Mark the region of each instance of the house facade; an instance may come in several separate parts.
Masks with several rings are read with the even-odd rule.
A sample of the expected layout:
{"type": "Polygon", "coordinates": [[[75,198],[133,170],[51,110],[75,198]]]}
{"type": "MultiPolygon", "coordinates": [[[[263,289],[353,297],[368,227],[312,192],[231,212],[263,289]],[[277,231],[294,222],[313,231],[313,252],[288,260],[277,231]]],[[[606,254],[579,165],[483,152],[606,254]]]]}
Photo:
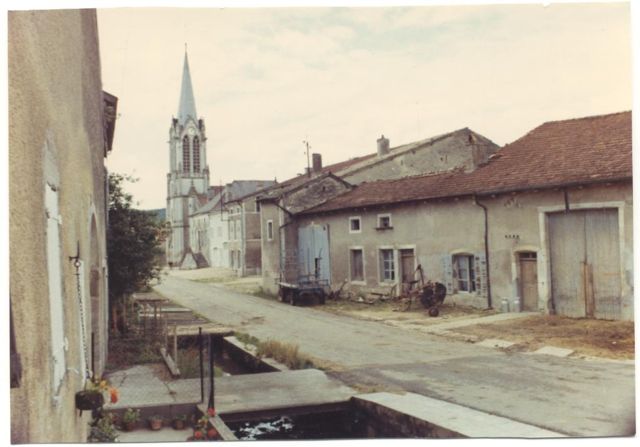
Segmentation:
{"type": "Polygon", "coordinates": [[[474,171],[410,177],[397,180],[366,183],[315,208],[302,212],[296,217],[300,228],[322,225],[331,228],[330,258],[333,285],[345,282],[353,294],[364,294],[378,287],[396,285],[398,291],[408,282],[417,278],[415,269],[421,264],[426,278],[445,283],[450,301],[485,308],[537,311],[569,316],[633,320],[633,275],[631,129],[631,112],[608,115],[546,123],[502,149],[485,165],[474,171]]]}
{"type": "Polygon", "coordinates": [[[450,172],[471,172],[485,164],[499,148],[493,142],[469,129],[465,128],[450,133],[391,148],[389,139],[382,136],[378,139],[375,153],[323,167],[320,154],[313,154],[313,165],[309,173],[290,179],[268,190],[260,196],[262,241],[263,288],[271,293],[278,292],[278,281],[296,282],[299,274],[308,275],[317,271],[323,271],[322,280],[328,280],[334,268],[329,268],[330,258],[324,248],[333,235],[331,226],[321,225],[308,230],[301,230],[295,215],[318,204],[326,202],[350,189],[353,185],[385,179],[395,179],[418,174],[450,172]],[[333,177],[324,179],[329,173],[333,177]]]}
{"type": "Polygon", "coordinates": [[[13,11],[8,14],[9,98],[9,177],[11,384],[11,439],[13,443],[86,443],[90,413],[75,410],[75,393],[83,389],[88,376],[100,376],[105,368],[108,337],[108,307],[106,251],[107,177],[104,160],[111,148],[116,116],[117,98],[102,91],[96,14],[95,10],[13,11]]]}

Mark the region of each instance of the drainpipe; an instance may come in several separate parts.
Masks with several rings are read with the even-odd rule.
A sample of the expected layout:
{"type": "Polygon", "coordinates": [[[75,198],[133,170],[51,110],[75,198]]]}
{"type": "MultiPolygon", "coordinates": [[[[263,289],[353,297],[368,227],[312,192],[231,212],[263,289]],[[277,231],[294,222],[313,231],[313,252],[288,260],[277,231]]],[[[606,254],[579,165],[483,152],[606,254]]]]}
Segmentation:
{"type": "Polygon", "coordinates": [[[477,195],[473,195],[475,205],[476,205],[482,208],[484,213],[484,246],[487,276],[486,280],[487,284],[487,292],[488,308],[492,309],[492,296],[491,292],[490,269],[489,255],[488,236],[488,210],[486,206],[482,203],[478,202],[477,195]]]}

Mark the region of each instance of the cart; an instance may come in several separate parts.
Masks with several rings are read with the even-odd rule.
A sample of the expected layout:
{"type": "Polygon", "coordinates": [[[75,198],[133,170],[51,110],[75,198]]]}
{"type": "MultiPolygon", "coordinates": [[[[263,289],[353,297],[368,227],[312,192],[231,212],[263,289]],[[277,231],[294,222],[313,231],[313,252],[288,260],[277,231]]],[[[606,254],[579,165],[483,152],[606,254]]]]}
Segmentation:
{"type": "Polygon", "coordinates": [[[420,278],[417,280],[410,281],[408,287],[398,298],[400,301],[400,310],[404,311],[408,311],[415,300],[419,299],[422,305],[427,309],[430,316],[435,317],[439,315],[439,306],[443,303],[446,296],[446,287],[441,283],[428,280],[425,281],[423,270],[419,264],[414,274],[418,271],[420,278]]]}
{"type": "Polygon", "coordinates": [[[282,281],[278,281],[279,290],[278,297],[279,301],[293,305],[306,304],[325,304],[326,296],[326,291],[329,287],[328,280],[319,280],[309,275],[310,276],[299,277],[297,282],[293,283],[282,281]]]}

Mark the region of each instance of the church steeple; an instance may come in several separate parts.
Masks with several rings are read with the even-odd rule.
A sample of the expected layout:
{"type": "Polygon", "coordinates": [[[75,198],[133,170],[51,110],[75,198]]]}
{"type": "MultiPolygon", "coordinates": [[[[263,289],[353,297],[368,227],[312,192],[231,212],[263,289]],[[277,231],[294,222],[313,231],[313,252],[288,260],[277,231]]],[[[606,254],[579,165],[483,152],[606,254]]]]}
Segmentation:
{"type": "Polygon", "coordinates": [[[197,123],[197,116],[193,91],[189,67],[187,54],[185,45],[185,52],[183,70],[180,100],[177,117],[180,124],[184,125],[190,116],[197,123]]]}

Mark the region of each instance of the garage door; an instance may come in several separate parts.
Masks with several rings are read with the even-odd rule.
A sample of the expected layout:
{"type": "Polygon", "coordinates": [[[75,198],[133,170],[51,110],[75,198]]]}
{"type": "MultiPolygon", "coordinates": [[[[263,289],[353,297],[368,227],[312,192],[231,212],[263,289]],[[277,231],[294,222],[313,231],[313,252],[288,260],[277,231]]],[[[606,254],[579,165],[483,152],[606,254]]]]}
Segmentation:
{"type": "Polygon", "coordinates": [[[617,209],[589,210],[573,211],[548,215],[552,290],[553,303],[557,314],[575,317],[592,317],[604,319],[621,319],[620,257],[619,246],[618,217],[617,209]]]}

